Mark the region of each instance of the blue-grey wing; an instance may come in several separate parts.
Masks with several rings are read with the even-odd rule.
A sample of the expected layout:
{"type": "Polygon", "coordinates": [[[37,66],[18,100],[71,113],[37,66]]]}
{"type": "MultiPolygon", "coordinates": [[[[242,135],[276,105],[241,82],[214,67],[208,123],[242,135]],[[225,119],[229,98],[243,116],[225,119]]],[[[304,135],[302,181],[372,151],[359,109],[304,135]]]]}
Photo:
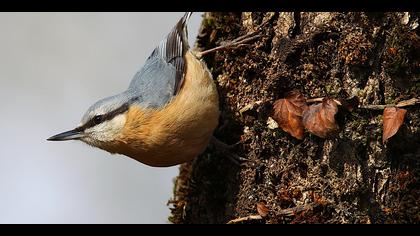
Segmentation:
{"type": "Polygon", "coordinates": [[[191,14],[189,11],[180,20],[171,31],[160,43],[154,50],[145,63],[141,70],[137,72],[131,82],[128,90],[139,95],[139,102],[148,107],[163,107],[171,98],[177,94],[181,87],[183,82],[185,70],[185,54],[189,47],[187,36],[186,23],[191,14]]]}
{"type": "Polygon", "coordinates": [[[146,62],[142,69],[138,72],[136,74],[132,80],[129,87],[129,91],[134,95],[138,95],[139,97],[138,101],[145,107],[162,107],[172,98],[174,90],[177,71],[174,67],[158,57],[150,57],[146,62]]]}

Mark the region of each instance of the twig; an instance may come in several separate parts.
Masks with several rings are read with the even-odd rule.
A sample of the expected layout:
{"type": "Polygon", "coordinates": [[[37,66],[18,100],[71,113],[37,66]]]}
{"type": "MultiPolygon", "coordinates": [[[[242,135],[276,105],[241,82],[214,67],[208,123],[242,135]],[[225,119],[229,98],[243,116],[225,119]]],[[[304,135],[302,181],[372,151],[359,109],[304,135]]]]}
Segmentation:
{"type": "MultiPolygon", "coordinates": [[[[306,103],[322,102],[324,98],[320,97],[322,98],[316,98],[306,99],[306,103]]],[[[338,105],[342,105],[342,104],[339,100],[335,99],[332,100],[338,104],[338,105]]]]}
{"type": "Polygon", "coordinates": [[[318,203],[310,203],[308,204],[302,205],[290,208],[284,209],[279,212],[276,213],[277,216],[292,216],[296,214],[297,213],[301,213],[299,212],[310,210],[319,205],[318,203]]]}
{"type": "MultiPolygon", "coordinates": [[[[281,210],[274,215],[278,216],[292,216],[303,211],[305,211],[310,210],[319,205],[318,203],[311,203],[307,204],[294,207],[281,210]]],[[[242,222],[246,221],[255,220],[260,220],[264,218],[260,215],[248,215],[250,216],[242,217],[232,220],[226,223],[229,224],[233,224],[242,222]]]]}
{"type": "Polygon", "coordinates": [[[310,99],[306,99],[307,104],[308,103],[321,102],[323,102],[321,101],[325,98],[312,98],[310,99]]]}
{"type": "Polygon", "coordinates": [[[217,47],[205,51],[197,52],[196,51],[196,55],[198,58],[202,58],[204,55],[220,50],[234,49],[234,48],[246,45],[246,43],[255,39],[261,37],[261,35],[253,35],[258,32],[253,32],[253,33],[242,36],[236,39],[231,42],[226,43],[217,47]],[[245,38],[248,37],[250,38],[245,38]]]}
{"type": "Polygon", "coordinates": [[[229,220],[231,221],[227,222],[227,224],[233,224],[245,221],[254,220],[261,220],[262,218],[262,216],[260,215],[249,215],[251,216],[241,217],[233,220],[229,220]]]}
{"type": "Polygon", "coordinates": [[[378,110],[384,110],[385,108],[395,106],[395,104],[389,104],[387,105],[360,105],[359,108],[363,109],[378,110]]]}
{"type": "Polygon", "coordinates": [[[359,106],[359,108],[366,109],[378,110],[382,110],[388,107],[403,107],[415,105],[420,103],[420,99],[416,98],[412,98],[412,99],[402,101],[397,104],[376,105],[363,105],[359,106]]]}
{"type": "Polygon", "coordinates": [[[266,24],[268,24],[272,17],[259,25],[255,31],[241,36],[229,42],[223,44],[214,48],[199,52],[195,53],[196,57],[201,58],[205,55],[219,50],[233,49],[238,47],[247,45],[248,42],[263,36],[258,34],[263,28],[266,24]]]}
{"type": "Polygon", "coordinates": [[[412,98],[412,99],[402,101],[397,104],[396,107],[403,107],[413,105],[420,103],[420,99],[416,98],[412,98]]]}
{"type": "MultiPolygon", "coordinates": [[[[359,108],[363,109],[382,110],[388,107],[402,107],[411,106],[413,105],[420,104],[420,99],[418,98],[414,98],[406,100],[400,102],[396,104],[376,105],[359,105],[358,109],[359,108]]],[[[306,101],[307,103],[322,102],[322,100],[325,98],[320,97],[322,98],[315,98],[307,99],[306,101]]],[[[341,105],[341,102],[335,99],[333,100],[339,105],[341,105]]]]}

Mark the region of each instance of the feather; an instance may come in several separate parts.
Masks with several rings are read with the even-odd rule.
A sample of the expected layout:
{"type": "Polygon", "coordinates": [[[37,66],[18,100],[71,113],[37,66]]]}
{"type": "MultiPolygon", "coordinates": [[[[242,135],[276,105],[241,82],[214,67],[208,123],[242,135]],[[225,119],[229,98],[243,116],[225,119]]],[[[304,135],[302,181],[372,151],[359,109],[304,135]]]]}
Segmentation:
{"type": "Polygon", "coordinates": [[[177,23],[166,37],[162,40],[149,57],[140,71],[136,73],[130,84],[128,91],[141,95],[144,99],[144,105],[148,107],[160,107],[164,105],[174,96],[178,93],[182,86],[185,74],[185,54],[189,48],[187,34],[187,21],[191,15],[191,12],[187,12],[177,23]]]}

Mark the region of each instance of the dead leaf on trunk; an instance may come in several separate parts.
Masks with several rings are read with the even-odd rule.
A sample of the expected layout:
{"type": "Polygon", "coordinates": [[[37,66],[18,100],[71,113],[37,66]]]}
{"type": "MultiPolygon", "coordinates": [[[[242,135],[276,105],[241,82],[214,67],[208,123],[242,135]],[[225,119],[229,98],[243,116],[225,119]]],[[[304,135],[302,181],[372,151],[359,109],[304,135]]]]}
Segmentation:
{"type": "Polygon", "coordinates": [[[261,217],[265,217],[267,216],[269,211],[264,202],[260,202],[256,204],[257,211],[258,213],[261,217]]]}
{"type": "Polygon", "coordinates": [[[282,130],[288,133],[294,137],[301,140],[304,138],[304,127],[302,123],[302,116],[303,112],[307,107],[306,100],[302,93],[295,90],[288,93],[284,99],[277,100],[274,104],[274,111],[273,118],[278,124],[282,130]]]}
{"type": "Polygon", "coordinates": [[[303,116],[303,124],[306,129],[313,134],[321,138],[325,138],[329,136],[338,131],[339,127],[336,123],[335,116],[338,111],[337,103],[332,99],[324,98],[322,103],[311,105],[308,109],[304,111],[303,116]]]}
{"type": "Polygon", "coordinates": [[[404,120],[405,115],[407,111],[407,110],[399,108],[393,107],[388,107],[384,109],[383,116],[383,143],[396,134],[402,124],[404,120]]]}

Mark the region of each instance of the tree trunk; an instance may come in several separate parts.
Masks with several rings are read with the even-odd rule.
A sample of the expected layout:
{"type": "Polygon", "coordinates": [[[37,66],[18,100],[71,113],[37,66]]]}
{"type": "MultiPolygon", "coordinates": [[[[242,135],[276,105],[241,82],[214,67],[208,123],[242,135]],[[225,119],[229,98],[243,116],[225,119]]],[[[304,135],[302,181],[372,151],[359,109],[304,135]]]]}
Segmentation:
{"type": "Polygon", "coordinates": [[[172,214],[170,221],[174,223],[226,223],[236,218],[245,217],[236,222],[250,223],[420,223],[420,112],[418,103],[403,108],[407,110],[404,123],[396,134],[383,144],[382,140],[383,124],[383,107],[370,105],[396,104],[401,101],[419,97],[420,87],[420,40],[419,13],[339,13],[274,12],[270,13],[205,13],[196,46],[199,51],[212,48],[220,44],[256,30],[261,25],[261,37],[239,48],[207,54],[204,59],[212,73],[219,90],[221,117],[215,136],[227,144],[240,143],[234,147],[233,152],[249,160],[240,167],[216,150],[209,148],[192,162],[180,165],[180,173],[175,182],[174,197],[170,202],[172,214]],[[323,98],[348,99],[355,96],[359,99],[359,107],[349,112],[341,113],[341,118],[337,118],[340,130],[335,136],[325,139],[306,132],[304,140],[298,140],[269,122],[273,114],[273,103],[291,90],[298,90],[308,98],[323,98]]]}

